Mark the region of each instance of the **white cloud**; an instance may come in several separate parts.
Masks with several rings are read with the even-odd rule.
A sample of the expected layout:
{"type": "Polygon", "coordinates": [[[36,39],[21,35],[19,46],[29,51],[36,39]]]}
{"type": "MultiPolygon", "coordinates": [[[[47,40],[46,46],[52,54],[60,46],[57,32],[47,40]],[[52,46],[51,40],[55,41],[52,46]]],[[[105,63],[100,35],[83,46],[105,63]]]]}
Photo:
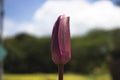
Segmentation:
{"type": "Polygon", "coordinates": [[[10,36],[14,34],[14,30],[17,29],[15,27],[16,23],[13,21],[9,19],[5,18],[4,22],[3,35],[5,37],[9,35],[10,36]]]}
{"type": "Polygon", "coordinates": [[[120,12],[120,8],[116,7],[111,3],[113,2],[107,1],[99,1],[93,4],[86,3],[88,2],[86,1],[80,1],[76,0],[78,1],[49,1],[41,8],[37,10],[34,16],[34,19],[37,23],[37,21],[41,21],[45,23],[47,23],[48,24],[44,24],[43,23],[44,27],[51,29],[48,31],[50,32],[52,28],[52,24],[53,24],[57,16],[61,14],[66,14],[70,16],[71,20],[71,34],[73,35],[82,34],[91,29],[96,28],[111,29],[119,26],[120,28],[120,14],[119,16],[120,12]]]}
{"type": "MultiPolygon", "coordinates": [[[[88,3],[88,2],[83,0],[79,1],[78,0],[72,1],[74,0],[68,1],[63,0],[61,1],[54,1],[48,0],[44,5],[37,10],[36,11],[33,17],[33,22],[29,22],[21,23],[17,24],[18,28],[14,27],[15,33],[20,32],[25,32],[37,35],[38,36],[49,35],[51,34],[54,23],[58,16],[62,14],[65,14],[70,16],[70,21],[71,27],[70,25],[71,30],[71,34],[73,35],[77,35],[82,34],[90,30],[91,29],[96,28],[111,29],[112,29],[119,26],[120,29],[120,8],[114,6],[110,1],[104,0],[98,1],[93,4],[88,3]]],[[[7,35],[9,35],[9,33],[7,33],[8,30],[8,32],[11,31],[6,28],[6,36],[7,35]]],[[[14,24],[13,26],[15,26],[14,24]]],[[[12,28],[13,30],[13,27],[12,28]]]]}

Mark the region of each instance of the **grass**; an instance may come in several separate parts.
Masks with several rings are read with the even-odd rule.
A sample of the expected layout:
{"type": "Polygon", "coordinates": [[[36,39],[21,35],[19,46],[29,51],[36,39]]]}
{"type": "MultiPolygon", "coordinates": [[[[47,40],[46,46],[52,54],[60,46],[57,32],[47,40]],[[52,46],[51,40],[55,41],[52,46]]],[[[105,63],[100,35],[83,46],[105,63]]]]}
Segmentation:
{"type": "MultiPolygon", "coordinates": [[[[3,77],[4,80],[57,80],[57,74],[5,74],[3,77]]],[[[89,75],[89,76],[74,74],[65,74],[64,76],[64,80],[111,80],[109,75],[108,74],[98,75],[89,75]]]]}

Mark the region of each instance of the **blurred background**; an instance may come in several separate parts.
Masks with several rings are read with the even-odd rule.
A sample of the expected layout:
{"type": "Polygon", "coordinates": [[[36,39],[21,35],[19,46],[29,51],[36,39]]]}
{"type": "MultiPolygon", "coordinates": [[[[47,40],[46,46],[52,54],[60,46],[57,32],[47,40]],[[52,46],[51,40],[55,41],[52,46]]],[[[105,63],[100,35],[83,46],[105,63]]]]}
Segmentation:
{"type": "Polygon", "coordinates": [[[119,76],[120,70],[120,49],[119,51],[120,45],[120,0],[4,0],[4,9],[5,13],[4,20],[4,25],[3,36],[4,44],[6,48],[8,54],[4,61],[4,80],[57,80],[57,65],[54,64],[51,59],[51,52],[50,48],[51,44],[51,36],[52,30],[54,23],[59,15],[64,14],[70,16],[71,43],[72,58],[70,62],[69,63],[65,65],[65,80],[74,80],[72,79],[79,80],[111,80],[113,77],[113,80],[120,80],[119,76]]]}

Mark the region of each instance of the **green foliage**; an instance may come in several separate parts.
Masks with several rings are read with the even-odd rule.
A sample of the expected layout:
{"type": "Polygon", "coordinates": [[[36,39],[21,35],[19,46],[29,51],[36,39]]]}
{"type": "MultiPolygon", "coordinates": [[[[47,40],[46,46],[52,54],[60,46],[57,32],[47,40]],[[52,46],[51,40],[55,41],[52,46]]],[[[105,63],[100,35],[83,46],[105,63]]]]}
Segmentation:
{"type": "MultiPolygon", "coordinates": [[[[50,64],[53,64],[51,60],[50,53],[50,40],[49,38],[45,38],[39,39],[29,35],[25,34],[20,34],[13,38],[7,39],[5,40],[6,46],[8,50],[8,56],[5,61],[5,68],[6,72],[21,73],[27,72],[29,73],[38,72],[42,71],[40,72],[51,72],[52,70],[48,68],[53,68],[53,65],[50,64]]],[[[53,71],[54,73],[54,70],[53,71]]]]}
{"type": "MultiPolygon", "coordinates": [[[[113,56],[117,56],[116,55],[113,51],[117,51],[120,45],[120,40],[117,39],[119,39],[120,29],[116,29],[116,30],[107,31],[103,30],[93,30],[91,31],[87,34],[83,36],[71,38],[71,44],[72,58],[70,62],[70,63],[65,66],[65,71],[68,71],[80,73],[84,73],[84,74],[92,72],[96,68],[100,68],[100,70],[102,66],[106,64],[107,60],[108,57],[112,57],[113,59],[117,59],[113,56]]],[[[57,68],[55,64],[54,65],[51,59],[51,53],[50,48],[51,50],[50,43],[51,41],[49,37],[38,38],[27,34],[22,33],[24,34],[15,35],[17,36],[5,39],[5,45],[9,53],[5,61],[5,72],[12,73],[27,73],[46,72],[57,72],[57,68]]]]}

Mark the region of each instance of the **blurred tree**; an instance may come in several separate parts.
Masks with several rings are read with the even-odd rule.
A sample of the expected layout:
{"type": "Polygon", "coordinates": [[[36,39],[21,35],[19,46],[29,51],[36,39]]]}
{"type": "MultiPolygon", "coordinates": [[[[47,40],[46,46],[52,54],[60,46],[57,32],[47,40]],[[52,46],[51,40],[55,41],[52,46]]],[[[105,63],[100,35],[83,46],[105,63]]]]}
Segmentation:
{"type": "Polygon", "coordinates": [[[120,30],[118,29],[114,29],[116,30],[111,31],[110,36],[111,34],[111,42],[113,47],[112,48],[110,54],[112,58],[112,61],[111,61],[109,66],[112,77],[113,80],[120,80],[120,73],[119,75],[120,71],[120,30]]]}
{"type": "MultiPolygon", "coordinates": [[[[6,60],[5,61],[5,68],[6,72],[17,73],[24,73],[29,72],[27,73],[42,72],[57,72],[56,69],[57,68],[52,62],[50,54],[50,39],[49,37],[37,38],[33,36],[26,34],[22,33],[24,34],[15,35],[17,36],[5,39],[5,44],[9,53],[6,60]]],[[[113,49],[114,48],[110,48],[110,45],[116,47],[116,50],[120,46],[119,42],[118,38],[119,40],[120,29],[116,29],[116,30],[107,31],[103,30],[93,30],[91,31],[87,34],[83,36],[79,37],[75,37],[71,39],[72,58],[71,62],[67,65],[66,64],[65,70],[79,73],[84,73],[84,74],[92,72],[96,67],[101,69],[102,66],[106,64],[107,60],[106,58],[109,56],[111,56],[111,58],[114,58],[116,53],[111,53],[113,49]]]]}

